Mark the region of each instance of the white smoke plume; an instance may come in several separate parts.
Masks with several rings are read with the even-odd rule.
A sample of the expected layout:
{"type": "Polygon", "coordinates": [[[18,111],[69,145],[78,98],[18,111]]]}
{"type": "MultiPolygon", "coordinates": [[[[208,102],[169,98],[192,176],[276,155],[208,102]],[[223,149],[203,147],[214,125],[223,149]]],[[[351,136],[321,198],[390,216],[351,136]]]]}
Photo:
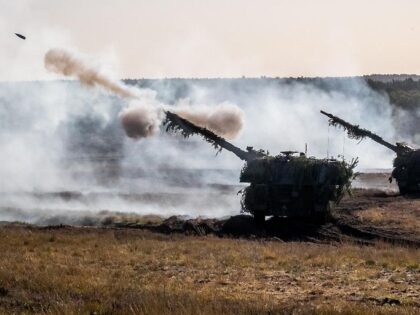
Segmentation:
{"type": "Polygon", "coordinates": [[[162,121],[162,114],[164,107],[172,111],[200,126],[208,129],[223,137],[230,139],[235,138],[240,132],[243,127],[244,121],[244,116],[242,110],[234,104],[221,104],[215,107],[203,106],[194,106],[170,107],[164,104],[158,102],[154,99],[145,99],[144,96],[149,94],[137,88],[129,87],[120,82],[113,80],[100,72],[81,58],[70,52],[62,49],[51,49],[45,54],[44,63],[47,70],[67,76],[76,77],[83,84],[89,86],[100,86],[111,92],[116,94],[124,98],[135,99],[131,102],[129,107],[120,112],[119,117],[127,136],[134,139],[139,139],[149,137],[156,134],[162,121]]]}
{"type": "MultiPolygon", "coordinates": [[[[206,104],[210,107],[220,104],[239,104],[248,118],[240,136],[234,143],[241,148],[268,149],[273,156],[284,150],[303,151],[307,142],[309,155],[319,158],[344,154],[347,160],[358,156],[360,160],[360,170],[376,168],[392,169],[393,152],[367,139],[361,142],[348,139],[344,131],[328,126],[328,119],[318,112],[322,109],[374,132],[393,143],[400,139],[393,126],[392,108],[385,96],[369,89],[363,80],[337,79],[343,87],[338,89],[334,80],[327,89],[321,89],[312,83],[282,82],[271,80],[221,80],[210,84],[205,80],[163,80],[140,81],[149,89],[142,89],[138,100],[127,101],[102,92],[94,93],[73,81],[0,83],[0,146],[4,151],[0,158],[0,177],[8,179],[0,182],[0,220],[15,220],[45,224],[71,223],[85,213],[98,214],[103,210],[130,212],[138,214],[179,215],[220,217],[240,213],[240,197],[235,193],[242,188],[237,179],[244,163],[225,149],[217,155],[209,144],[198,137],[186,139],[164,135],[135,143],[123,133],[118,116],[143,104],[148,108],[159,108],[167,103],[165,110],[187,107],[197,111],[201,106],[185,104],[206,104]],[[48,221],[54,216],[57,221],[48,221]]],[[[386,179],[380,185],[389,185],[386,179]]]]}

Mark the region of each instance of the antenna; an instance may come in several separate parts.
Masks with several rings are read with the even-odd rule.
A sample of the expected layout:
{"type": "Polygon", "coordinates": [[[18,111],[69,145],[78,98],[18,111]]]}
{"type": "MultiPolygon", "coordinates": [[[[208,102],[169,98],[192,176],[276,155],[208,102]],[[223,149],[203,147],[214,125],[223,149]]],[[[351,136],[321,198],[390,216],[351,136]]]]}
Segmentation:
{"type": "Polygon", "coordinates": [[[345,145],[346,135],[344,131],[343,136],[343,150],[342,155],[344,160],[345,152],[345,145]]]}
{"type": "Polygon", "coordinates": [[[327,140],[328,138],[327,147],[327,159],[329,159],[329,155],[330,139],[330,126],[328,123],[328,135],[327,140]]]}
{"type": "Polygon", "coordinates": [[[307,147],[308,149],[307,143],[305,143],[305,154],[307,157],[307,147]]]}

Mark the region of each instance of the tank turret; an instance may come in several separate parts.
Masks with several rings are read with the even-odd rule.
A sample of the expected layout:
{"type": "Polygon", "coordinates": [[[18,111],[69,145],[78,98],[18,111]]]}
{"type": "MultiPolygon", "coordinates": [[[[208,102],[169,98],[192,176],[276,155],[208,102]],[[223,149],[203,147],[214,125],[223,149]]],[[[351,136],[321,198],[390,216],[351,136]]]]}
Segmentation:
{"type": "Polygon", "coordinates": [[[284,151],[276,156],[270,156],[266,150],[256,150],[252,147],[247,147],[246,151],[239,148],[207,129],[195,125],[189,121],[171,112],[166,112],[166,118],[164,124],[167,132],[177,132],[188,138],[193,135],[198,135],[202,137],[219,151],[225,149],[233,153],[245,162],[240,174],[240,182],[251,184],[243,189],[241,203],[243,211],[251,213],[260,223],[265,217],[270,215],[291,217],[300,217],[316,219],[325,218],[329,215],[333,205],[339,202],[345,191],[349,189],[354,175],[353,170],[357,163],[357,159],[349,163],[331,159],[321,159],[309,158],[304,154],[292,151],[284,151]]]}
{"type": "Polygon", "coordinates": [[[401,194],[414,193],[420,193],[420,150],[411,147],[405,143],[401,142],[397,142],[395,145],[386,141],[381,137],[374,133],[368,130],[352,124],[338,117],[321,110],[322,114],[328,117],[330,125],[343,127],[347,131],[349,138],[359,140],[361,140],[367,137],[395,152],[397,156],[394,160],[393,165],[394,168],[390,180],[391,182],[394,177],[396,180],[401,194]]]}

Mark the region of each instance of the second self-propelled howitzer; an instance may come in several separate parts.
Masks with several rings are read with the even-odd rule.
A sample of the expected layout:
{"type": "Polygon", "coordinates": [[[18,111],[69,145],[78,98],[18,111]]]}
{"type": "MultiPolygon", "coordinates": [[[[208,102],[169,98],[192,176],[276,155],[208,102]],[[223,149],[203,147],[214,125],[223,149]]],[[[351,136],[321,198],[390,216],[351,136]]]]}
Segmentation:
{"type": "Polygon", "coordinates": [[[330,125],[343,127],[347,132],[349,137],[357,140],[361,140],[367,137],[395,152],[397,156],[394,160],[393,165],[392,177],[390,179],[395,178],[401,194],[414,193],[420,193],[420,149],[415,149],[402,142],[397,142],[395,145],[386,141],[381,137],[370,131],[362,128],[357,125],[354,125],[334,115],[322,111],[320,112],[328,117],[330,125]]]}
{"type": "Polygon", "coordinates": [[[351,163],[330,159],[321,159],[309,158],[304,154],[291,151],[285,151],[273,157],[263,150],[255,150],[251,147],[247,147],[246,151],[239,148],[207,129],[198,126],[172,112],[166,112],[166,118],[164,122],[167,132],[178,132],[187,138],[193,135],[198,135],[202,137],[219,151],[224,149],[233,153],[245,162],[240,175],[240,182],[251,184],[243,189],[241,203],[243,211],[251,213],[258,222],[264,221],[265,216],[281,216],[307,218],[317,220],[322,220],[329,216],[332,206],[340,200],[346,190],[350,189],[351,181],[354,177],[353,170],[357,163],[357,159],[351,163]]]}

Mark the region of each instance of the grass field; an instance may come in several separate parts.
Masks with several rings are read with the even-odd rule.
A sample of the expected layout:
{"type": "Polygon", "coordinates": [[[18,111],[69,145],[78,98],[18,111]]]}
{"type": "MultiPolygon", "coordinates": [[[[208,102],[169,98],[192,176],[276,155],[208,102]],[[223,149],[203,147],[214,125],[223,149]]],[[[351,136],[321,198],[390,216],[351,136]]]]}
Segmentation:
{"type": "Polygon", "coordinates": [[[287,243],[268,241],[228,239],[209,236],[201,237],[174,235],[167,236],[144,231],[97,228],[69,228],[46,229],[15,225],[5,225],[0,228],[0,313],[11,314],[233,314],[307,314],[420,314],[420,250],[393,246],[379,243],[375,246],[360,246],[348,243],[338,243],[327,245],[293,242],[287,243]]]}

